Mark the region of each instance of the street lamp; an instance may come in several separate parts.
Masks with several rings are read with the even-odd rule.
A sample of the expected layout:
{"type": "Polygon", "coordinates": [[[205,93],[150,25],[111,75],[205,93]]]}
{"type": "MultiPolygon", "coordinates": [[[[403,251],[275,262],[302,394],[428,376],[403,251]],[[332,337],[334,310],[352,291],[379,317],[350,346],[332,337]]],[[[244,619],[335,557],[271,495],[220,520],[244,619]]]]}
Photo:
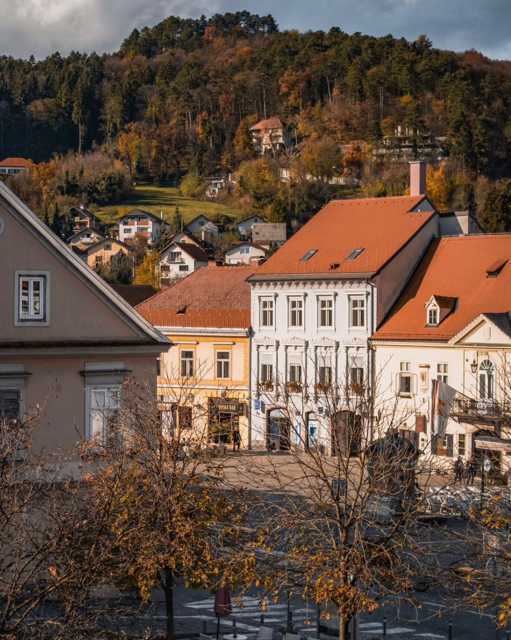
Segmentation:
{"type": "Polygon", "coordinates": [[[478,365],[478,364],[475,357],[470,365],[471,372],[475,375],[477,373],[478,365]]]}

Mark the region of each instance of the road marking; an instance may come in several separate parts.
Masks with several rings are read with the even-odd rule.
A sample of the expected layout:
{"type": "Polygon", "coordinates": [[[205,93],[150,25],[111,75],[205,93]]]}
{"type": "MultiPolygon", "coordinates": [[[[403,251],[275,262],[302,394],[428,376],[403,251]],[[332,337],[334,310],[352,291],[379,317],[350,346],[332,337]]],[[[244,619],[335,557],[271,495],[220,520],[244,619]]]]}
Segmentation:
{"type": "Polygon", "coordinates": [[[419,633],[421,634],[416,634],[415,633],[414,638],[428,638],[441,640],[445,640],[445,636],[432,633],[419,633]]]}

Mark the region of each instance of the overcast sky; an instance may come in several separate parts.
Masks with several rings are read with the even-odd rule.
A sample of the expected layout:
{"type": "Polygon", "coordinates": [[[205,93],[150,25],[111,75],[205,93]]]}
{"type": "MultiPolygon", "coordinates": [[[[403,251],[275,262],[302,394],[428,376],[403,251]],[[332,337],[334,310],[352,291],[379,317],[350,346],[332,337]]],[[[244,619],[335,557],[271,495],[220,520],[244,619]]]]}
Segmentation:
{"type": "Polygon", "coordinates": [[[422,34],[427,34],[437,47],[455,50],[478,49],[490,57],[511,59],[511,0],[222,0],[0,0],[0,53],[26,57],[32,54],[40,57],[57,50],[64,54],[73,49],[83,51],[114,51],[133,28],[154,24],[170,14],[191,17],[218,12],[246,9],[261,14],[272,13],[281,29],[326,29],[337,25],[349,33],[357,31],[375,35],[391,34],[413,39],[422,34]]]}

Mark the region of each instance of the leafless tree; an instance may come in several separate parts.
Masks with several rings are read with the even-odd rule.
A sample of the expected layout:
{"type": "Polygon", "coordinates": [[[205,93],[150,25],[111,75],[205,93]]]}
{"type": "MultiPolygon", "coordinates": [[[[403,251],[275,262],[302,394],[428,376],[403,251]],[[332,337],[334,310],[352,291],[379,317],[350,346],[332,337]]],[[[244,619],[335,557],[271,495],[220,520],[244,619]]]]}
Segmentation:
{"type": "Polygon", "coordinates": [[[427,511],[426,497],[435,477],[432,457],[408,438],[407,418],[396,399],[378,394],[378,380],[369,388],[360,380],[347,380],[337,386],[326,378],[311,388],[296,380],[276,388],[272,381],[259,391],[268,399],[279,397],[280,414],[278,428],[281,448],[287,449],[286,455],[271,453],[250,464],[250,469],[240,469],[239,474],[246,474],[245,482],[263,491],[268,499],[261,498],[259,527],[266,532],[265,553],[261,554],[260,574],[274,594],[285,591],[300,595],[325,608],[334,609],[339,619],[339,639],[346,640],[350,621],[359,613],[375,611],[384,600],[395,598],[414,600],[413,589],[418,579],[435,581],[442,569],[431,545],[427,544],[430,533],[423,517],[427,511]],[[316,406],[313,426],[307,407],[316,406]]]}

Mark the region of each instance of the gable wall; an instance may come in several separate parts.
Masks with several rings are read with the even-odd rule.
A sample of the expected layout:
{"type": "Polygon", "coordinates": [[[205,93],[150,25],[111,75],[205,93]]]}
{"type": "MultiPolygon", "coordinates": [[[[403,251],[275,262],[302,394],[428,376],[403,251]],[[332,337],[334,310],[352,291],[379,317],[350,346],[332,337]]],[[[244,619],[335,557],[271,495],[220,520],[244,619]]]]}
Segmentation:
{"type": "Polygon", "coordinates": [[[83,340],[90,341],[111,339],[116,341],[136,338],[140,335],[123,320],[94,289],[71,265],[67,265],[52,247],[46,245],[0,202],[0,216],[4,223],[4,229],[0,237],[0,289],[2,293],[2,302],[0,312],[1,341],[42,341],[83,340]],[[15,272],[23,270],[46,271],[50,273],[50,326],[18,327],[14,325],[15,298],[15,272]]]}

